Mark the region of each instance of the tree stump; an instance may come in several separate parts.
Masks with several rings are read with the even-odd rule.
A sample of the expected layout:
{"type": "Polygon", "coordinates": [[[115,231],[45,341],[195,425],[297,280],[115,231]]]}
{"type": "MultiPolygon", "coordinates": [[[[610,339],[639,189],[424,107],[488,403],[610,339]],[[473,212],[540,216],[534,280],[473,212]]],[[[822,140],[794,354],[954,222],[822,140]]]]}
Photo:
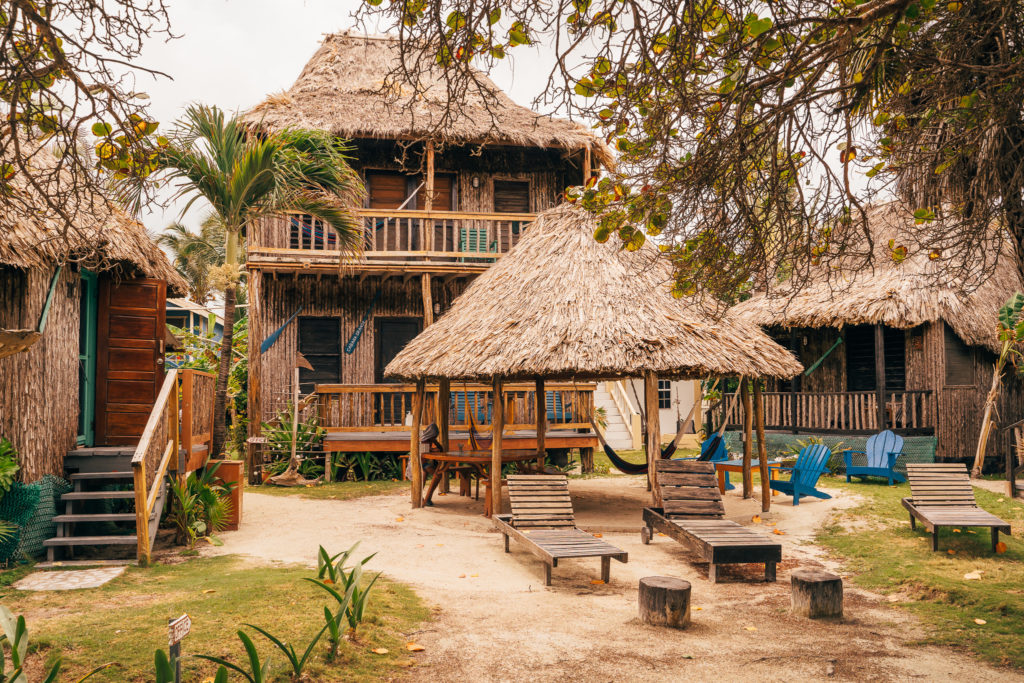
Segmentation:
{"type": "Polygon", "coordinates": [[[792,611],[795,615],[812,618],[843,617],[843,595],[842,578],[825,571],[814,569],[799,569],[791,572],[792,604],[792,611]]]}
{"type": "Polygon", "coordinates": [[[690,604],[691,586],[689,582],[677,578],[653,576],[640,579],[639,586],[639,613],[641,621],[648,624],[683,629],[690,623],[690,604]]]}

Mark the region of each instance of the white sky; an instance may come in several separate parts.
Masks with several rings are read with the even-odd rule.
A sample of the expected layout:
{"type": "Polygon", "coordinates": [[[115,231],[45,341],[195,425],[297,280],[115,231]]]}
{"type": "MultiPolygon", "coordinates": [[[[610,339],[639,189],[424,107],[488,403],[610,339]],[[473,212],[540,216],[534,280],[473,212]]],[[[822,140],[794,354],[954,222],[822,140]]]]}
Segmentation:
{"type": "MultiPolygon", "coordinates": [[[[172,41],[151,40],[138,62],[143,66],[168,73],[174,80],[140,78],[136,88],[151,95],[150,112],[167,129],[189,103],[200,102],[218,106],[228,111],[244,110],[260,102],[265,96],[288,88],[318,47],[323,35],[355,27],[351,14],[361,0],[171,0],[170,13],[173,32],[181,37],[172,41]]],[[[543,87],[548,68],[539,52],[519,54],[515,67],[509,63],[490,75],[519,104],[528,105],[543,87]]],[[[152,207],[140,217],[151,231],[161,231],[171,222],[179,219],[183,202],[167,209],[152,207]]],[[[197,203],[182,220],[195,230],[206,209],[197,203]]]]}

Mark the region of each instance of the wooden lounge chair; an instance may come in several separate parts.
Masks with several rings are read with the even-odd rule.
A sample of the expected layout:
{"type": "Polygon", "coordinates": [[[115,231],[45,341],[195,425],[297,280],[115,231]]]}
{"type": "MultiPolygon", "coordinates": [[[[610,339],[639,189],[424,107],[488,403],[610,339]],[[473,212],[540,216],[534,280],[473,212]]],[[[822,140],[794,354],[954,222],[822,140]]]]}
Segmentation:
{"type": "Polygon", "coordinates": [[[512,511],[512,515],[495,515],[495,527],[504,535],[505,553],[509,552],[509,537],[522,542],[529,551],[541,559],[545,565],[545,585],[551,586],[551,569],[557,566],[559,558],[601,557],[601,579],[607,583],[610,579],[610,559],[626,563],[629,555],[620,549],[576,527],[566,477],[562,475],[508,475],[507,482],[512,511]]]}
{"type": "Polygon", "coordinates": [[[1008,535],[1012,532],[1009,523],[978,507],[966,466],[961,463],[907,463],[907,470],[913,497],[901,499],[902,504],[909,511],[912,530],[916,527],[916,521],[920,520],[926,529],[932,533],[932,551],[938,550],[938,533],[940,527],[990,527],[992,551],[995,551],[1000,531],[1008,535]]]}
{"type": "Polygon", "coordinates": [[[724,509],[713,463],[676,460],[660,460],[656,464],[664,508],[644,507],[641,539],[645,545],[650,543],[655,531],[659,531],[688,547],[709,564],[709,580],[717,583],[717,565],[731,563],[765,563],[765,581],[772,582],[776,577],[776,563],[781,561],[781,545],[768,537],[724,518],[724,509]]]}
{"type": "Polygon", "coordinates": [[[906,482],[905,476],[894,471],[895,463],[902,454],[904,439],[890,430],[885,430],[867,439],[865,451],[847,450],[843,452],[845,464],[847,482],[851,482],[851,477],[864,478],[870,476],[886,478],[891,487],[895,482],[901,483],[906,482]],[[853,465],[854,454],[865,455],[866,465],[862,466],[853,465]]]}
{"type": "Polygon", "coordinates": [[[823,499],[831,499],[830,495],[818,490],[816,486],[819,478],[827,469],[827,463],[831,456],[831,452],[829,448],[821,444],[811,444],[801,449],[796,464],[791,468],[778,468],[792,473],[789,481],[773,480],[769,482],[770,488],[792,496],[794,506],[799,505],[800,497],[811,496],[823,499]]]}

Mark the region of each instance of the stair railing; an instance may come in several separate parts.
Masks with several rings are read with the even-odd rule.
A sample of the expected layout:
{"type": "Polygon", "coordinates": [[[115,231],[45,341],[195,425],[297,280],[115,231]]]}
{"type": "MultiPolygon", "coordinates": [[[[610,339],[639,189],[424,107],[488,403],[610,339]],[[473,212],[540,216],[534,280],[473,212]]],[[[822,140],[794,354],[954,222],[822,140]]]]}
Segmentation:
{"type": "Polygon", "coordinates": [[[631,449],[638,450],[643,447],[642,421],[639,410],[635,409],[625,389],[625,380],[605,382],[606,387],[621,416],[632,441],[631,449]]]}
{"type": "Polygon", "coordinates": [[[131,462],[133,474],[135,502],[138,562],[140,566],[149,565],[151,558],[151,538],[149,528],[149,521],[161,488],[161,482],[168,472],[178,472],[179,436],[178,370],[167,372],[131,462]]]}

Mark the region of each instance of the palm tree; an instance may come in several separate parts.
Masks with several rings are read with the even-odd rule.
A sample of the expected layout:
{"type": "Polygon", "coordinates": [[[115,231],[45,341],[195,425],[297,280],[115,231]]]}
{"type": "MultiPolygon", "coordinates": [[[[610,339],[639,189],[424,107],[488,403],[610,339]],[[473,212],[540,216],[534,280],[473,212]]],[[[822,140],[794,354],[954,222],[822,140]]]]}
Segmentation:
{"type": "Polygon", "coordinates": [[[214,267],[223,265],[225,258],[225,232],[223,223],[217,214],[211,212],[201,221],[199,233],[191,232],[183,223],[177,222],[171,224],[157,237],[155,242],[169,251],[175,268],[189,282],[189,297],[196,303],[205,304],[213,298],[214,290],[210,278],[210,270],[214,267]]]}
{"type": "Polygon", "coordinates": [[[236,115],[229,118],[217,107],[197,104],[190,105],[170,136],[153,141],[149,173],[123,174],[118,180],[123,201],[138,209],[149,177],[159,175],[178,187],[173,199],[186,199],[185,212],[198,199],[205,199],[222,224],[224,232],[224,266],[214,269],[212,285],[224,290],[224,328],[215,396],[212,454],[221,454],[226,435],[225,414],[227,384],[229,377],[237,287],[241,277],[239,266],[240,236],[249,225],[269,215],[292,211],[310,215],[334,229],[340,250],[354,253],[360,246],[361,225],[353,210],[366,192],[357,173],[348,164],[348,144],[325,131],[290,129],[270,133],[249,131],[236,115]]]}

